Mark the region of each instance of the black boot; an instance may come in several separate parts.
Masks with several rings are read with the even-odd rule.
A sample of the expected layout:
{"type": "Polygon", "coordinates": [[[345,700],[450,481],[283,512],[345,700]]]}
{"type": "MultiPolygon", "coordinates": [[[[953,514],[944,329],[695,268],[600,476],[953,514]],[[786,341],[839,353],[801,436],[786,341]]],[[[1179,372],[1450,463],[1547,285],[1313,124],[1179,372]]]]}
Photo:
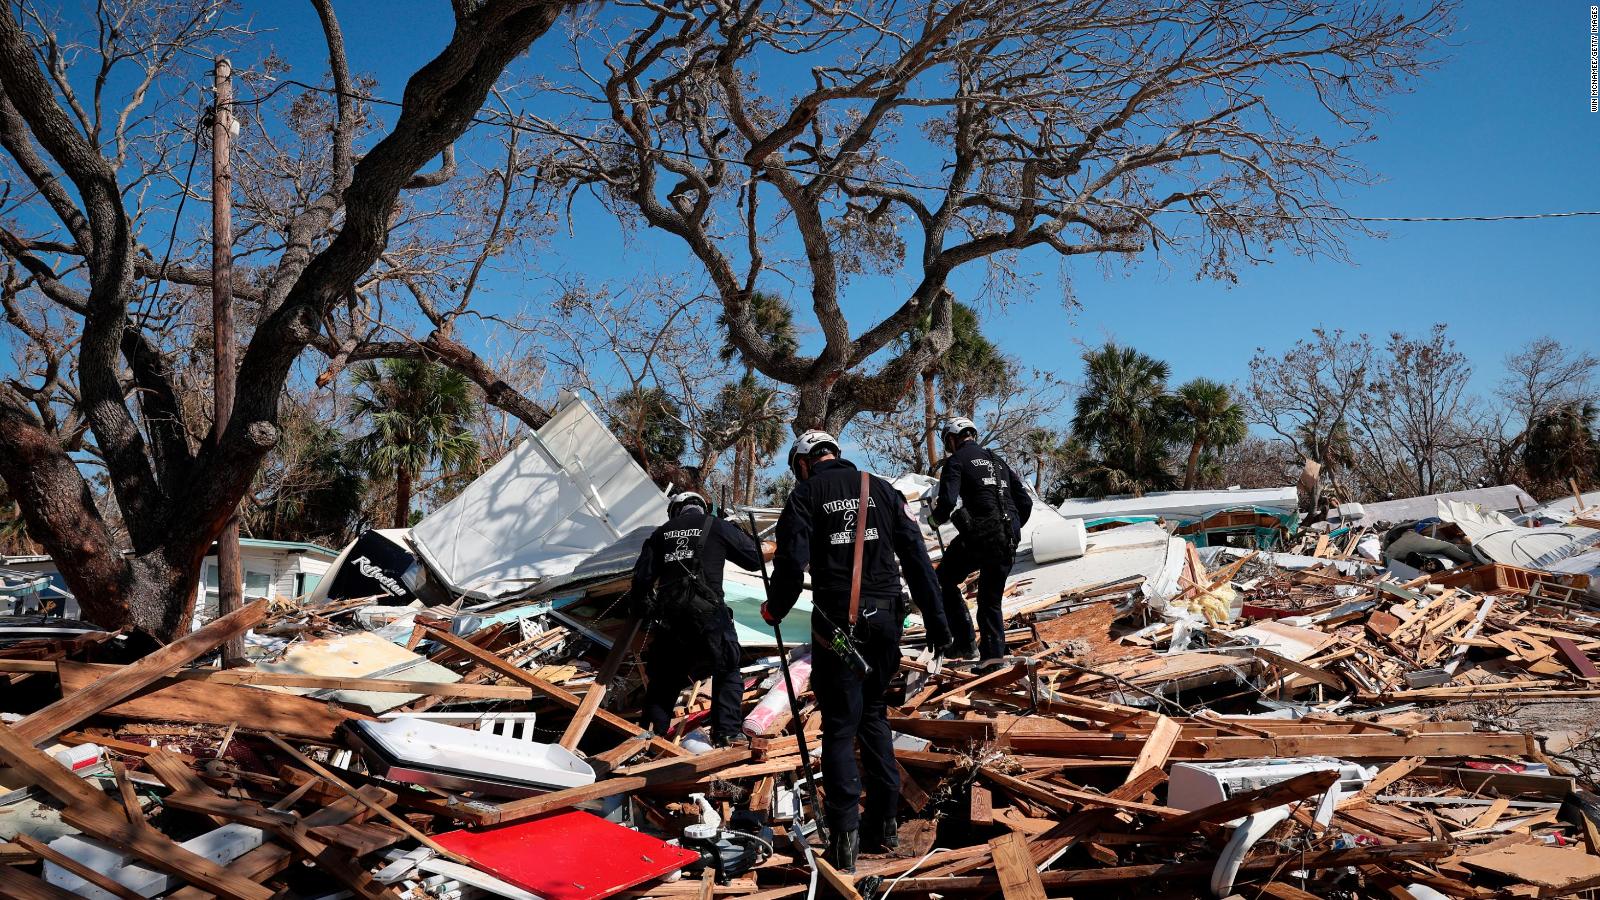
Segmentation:
{"type": "Polygon", "coordinates": [[[855,869],[859,842],[859,832],[855,830],[847,830],[835,828],[829,831],[829,846],[827,852],[828,862],[837,870],[843,873],[853,873],[855,869]]]}
{"type": "Polygon", "coordinates": [[[895,850],[899,847],[897,819],[892,816],[884,819],[879,823],[869,825],[865,830],[865,834],[860,849],[864,852],[871,852],[875,853],[895,850]]]}

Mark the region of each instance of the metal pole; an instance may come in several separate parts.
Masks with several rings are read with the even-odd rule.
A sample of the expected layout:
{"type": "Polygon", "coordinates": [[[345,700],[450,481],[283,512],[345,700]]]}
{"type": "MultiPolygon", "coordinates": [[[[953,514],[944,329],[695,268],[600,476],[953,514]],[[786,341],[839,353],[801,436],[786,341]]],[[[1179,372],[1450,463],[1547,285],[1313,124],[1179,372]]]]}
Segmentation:
{"type": "MultiPolygon", "coordinates": [[[[226,57],[218,57],[215,64],[212,127],[212,278],[214,414],[213,439],[218,447],[228,426],[235,395],[236,379],[235,331],[231,288],[232,282],[231,172],[230,147],[234,122],[231,112],[232,99],[231,64],[226,57]]],[[[228,519],[217,539],[219,615],[226,615],[243,607],[243,579],[239,551],[239,525],[236,510],[228,519]]],[[[230,667],[244,663],[243,638],[239,635],[223,645],[223,666],[230,667]]]]}
{"type": "MultiPolygon", "coordinates": [[[[791,708],[791,716],[794,721],[797,746],[803,761],[803,771],[807,786],[812,796],[813,810],[819,834],[826,840],[826,830],[821,816],[816,814],[819,797],[812,772],[811,760],[805,737],[805,723],[800,714],[798,697],[794,687],[780,625],[774,622],[772,626],[778,646],[779,663],[791,708]]],[[[757,542],[765,597],[770,600],[770,582],[764,552],[762,548],[759,530],[753,511],[747,511],[752,536],[757,542]]]]}

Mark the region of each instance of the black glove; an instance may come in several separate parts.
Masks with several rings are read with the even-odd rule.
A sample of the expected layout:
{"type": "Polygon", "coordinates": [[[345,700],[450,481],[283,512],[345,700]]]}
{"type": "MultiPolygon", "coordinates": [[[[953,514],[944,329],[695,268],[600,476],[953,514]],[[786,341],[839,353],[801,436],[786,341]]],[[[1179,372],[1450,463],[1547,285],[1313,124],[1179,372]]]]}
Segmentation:
{"type": "Polygon", "coordinates": [[[924,635],[925,645],[928,650],[933,651],[936,655],[943,656],[953,643],[953,638],[948,629],[943,623],[924,621],[924,635]]]}

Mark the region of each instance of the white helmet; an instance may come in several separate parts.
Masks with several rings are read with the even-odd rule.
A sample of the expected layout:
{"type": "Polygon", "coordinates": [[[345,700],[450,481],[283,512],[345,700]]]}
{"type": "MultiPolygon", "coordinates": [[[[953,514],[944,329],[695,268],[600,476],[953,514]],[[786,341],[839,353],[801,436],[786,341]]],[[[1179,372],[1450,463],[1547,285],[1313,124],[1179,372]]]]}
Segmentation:
{"type": "Polygon", "coordinates": [[[960,416],[952,416],[945,419],[942,428],[943,441],[947,452],[953,452],[957,441],[964,434],[970,433],[975,440],[979,432],[977,426],[971,419],[960,416]]]}
{"type": "Polygon", "coordinates": [[[837,440],[829,433],[821,430],[813,429],[801,434],[790,447],[788,458],[789,466],[797,479],[803,477],[798,465],[800,459],[809,458],[823,451],[838,455],[839,451],[837,440]]]}
{"type": "Polygon", "coordinates": [[[669,497],[669,518],[674,518],[683,511],[687,505],[697,505],[706,511],[709,507],[706,500],[701,494],[691,491],[684,491],[669,497]]]}

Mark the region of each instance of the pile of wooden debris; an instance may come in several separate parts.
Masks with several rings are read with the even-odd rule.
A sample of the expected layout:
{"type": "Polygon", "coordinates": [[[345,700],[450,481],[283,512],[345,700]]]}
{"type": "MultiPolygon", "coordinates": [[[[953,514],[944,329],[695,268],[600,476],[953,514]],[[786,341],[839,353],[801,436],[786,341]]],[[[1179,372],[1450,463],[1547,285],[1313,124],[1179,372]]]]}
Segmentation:
{"type": "MultiPolygon", "coordinates": [[[[0,736],[0,895],[8,897],[499,897],[592,900],[610,896],[800,898],[820,892],[862,897],[995,894],[1014,900],[1136,892],[1138,896],[1417,897],[1561,896],[1600,888],[1600,804],[1585,773],[1548,754],[1538,735],[1495,727],[1490,716],[1461,715],[1462,700],[1579,700],[1600,695],[1592,654],[1600,644],[1600,614],[1580,595],[1491,566],[1401,584],[1319,563],[1292,570],[1247,553],[1206,565],[1188,552],[1177,595],[1156,611],[1142,601],[1138,576],[1055,593],[1041,572],[1019,574],[1008,592],[1008,664],[983,674],[915,653],[911,628],[892,714],[903,784],[901,846],[894,856],[864,857],[852,877],[821,860],[797,725],[814,753],[820,729],[810,694],[802,689],[797,713],[756,718],[750,745],[714,750],[697,742],[705,691],[691,692],[670,734],[648,735],[632,724],[640,669],[629,630],[604,645],[601,615],[559,621],[544,609],[493,617],[424,610],[387,638],[395,617],[355,616],[372,605],[342,601],[317,609],[256,603],[135,662],[115,666],[112,635],[32,640],[0,650],[5,719],[0,736]],[[249,632],[278,640],[269,659],[227,671],[202,665],[227,639],[249,632]]],[[[774,657],[753,654],[746,669],[746,711],[783,689],[774,657]]],[[[590,588],[600,608],[617,585],[590,588]]]]}

